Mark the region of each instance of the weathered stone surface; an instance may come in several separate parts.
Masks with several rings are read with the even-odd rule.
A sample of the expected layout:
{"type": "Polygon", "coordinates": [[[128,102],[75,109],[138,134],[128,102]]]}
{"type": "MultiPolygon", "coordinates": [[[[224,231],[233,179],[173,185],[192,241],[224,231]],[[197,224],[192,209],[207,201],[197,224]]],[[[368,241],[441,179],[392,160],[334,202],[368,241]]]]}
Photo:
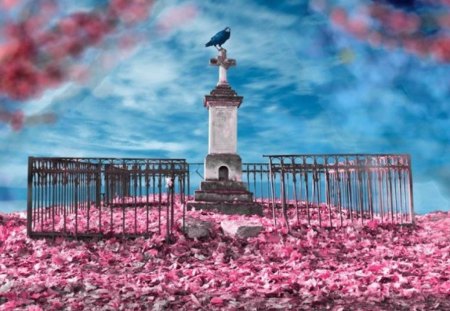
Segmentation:
{"type": "Polygon", "coordinates": [[[209,108],[209,147],[208,154],[235,154],[237,150],[237,107],[229,106],[214,106],[209,108]]]}
{"type": "Polygon", "coordinates": [[[252,202],[253,200],[251,192],[245,191],[230,191],[232,190],[226,191],[227,190],[221,191],[209,191],[195,190],[195,201],[216,202],[233,202],[237,201],[244,202],[252,202]]]}
{"type": "Polygon", "coordinates": [[[225,181],[209,180],[207,181],[202,181],[200,187],[200,189],[205,191],[214,190],[242,190],[247,191],[246,185],[244,182],[232,181],[231,180],[225,181]]]}
{"type": "Polygon", "coordinates": [[[235,214],[244,215],[258,215],[262,216],[263,212],[262,205],[254,202],[219,202],[195,201],[191,201],[187,203],[187,209],[190,210],[194,208],[197,210],[206,210],[219,213],[231,215],[235,214]]]}
{"type": "MultiPolygon", "coordinates": [[[[188,237],[192,239],[197,238],[205,238],[210,236],[212,231],[212,224],[209,222],[190,217],[187,217],[185,223],[185,229],[184,231],[188,237]]],[[[180,218],[179,224],[180,222],[180,226],[182,229],[182,221],[180,218]]]]}
{"type": "Polygon", "coordinates": [[[223,166],[227,168],[229,177],[227,178],[231,181],[241,181],[242,175],[242,160],[240,156],[236,154],[228,153],[211,153],[206,156],[205,160],[205,164],[204,171],[206,180],[219,180],[219,168],[223,166]]]}
{"type": "Polygon", "coordinates": [[[209,95],[205,95],[204,100],[204,106],[208,108],[215,106],[234,106],[239,108],[243,101],[243,97],[238,95],[231,87],[230,85],[218,85],[211,91],[209,95]]]}
{"type": "Polygon", "coordinates": [[[257,236],[261,232],[263,228],[262,224],[258,221],[254,220],[226,220],[221,222],[221,227],[225,234],[237,238],[243,238],[243,239],[257,236]]]}

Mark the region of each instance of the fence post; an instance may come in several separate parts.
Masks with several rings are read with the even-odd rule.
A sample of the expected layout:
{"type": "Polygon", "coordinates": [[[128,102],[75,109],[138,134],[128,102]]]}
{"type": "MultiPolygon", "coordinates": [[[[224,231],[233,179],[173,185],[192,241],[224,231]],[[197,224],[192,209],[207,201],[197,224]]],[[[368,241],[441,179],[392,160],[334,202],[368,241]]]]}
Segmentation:
{"type": "Polygon", "coordinates": [[[272,164],[272,157],[269,157],[269,164],[270,162],[269,170],[271,187],[272,201],[272,214],[274,222],[275,227],[276,226],[277,222],[276,222],[275,207],[275,193],[274,178],[274,174],[272,164]]]}
{"type": "Polygon", "coordinates": [[[280,160],[281,166],[281,183],[282,203],[282,210],[285,221],[288,231],[289,232],[290,230],[289,221],[287,213],[286,191],[285,180],[285,171],[283,158],[282,156],[280,160]]]}
{"type": "Polygon", "coordinates": [[[27,193],[27,236],[31,238],[32,232],[32,214],[33,210],[32,209],[33,181],[33,166],[34,158],[29,156],[28,161],[28,169],[27,188],[28,186],[27,193]]]}
{"type": "Polygon", "coordinates": [[[409,155],[407,155],[409,167],[408,171],[409,179],[409,201],[410,203],[409,208],[409,212],[412,225],[413,224],[415,224],[414,204],[413,201],[413,186],[412,171],[412,167],[411,156],[409,155]]]}
{"type": "Polygon", "coordinates": [[[102,232],[101,225],[101,166],[102,168],[101,159],[97,165],[97,171],[95,175],[96,191],[96,208],[98,209],[99,217],[99,232],[102,232]]]}

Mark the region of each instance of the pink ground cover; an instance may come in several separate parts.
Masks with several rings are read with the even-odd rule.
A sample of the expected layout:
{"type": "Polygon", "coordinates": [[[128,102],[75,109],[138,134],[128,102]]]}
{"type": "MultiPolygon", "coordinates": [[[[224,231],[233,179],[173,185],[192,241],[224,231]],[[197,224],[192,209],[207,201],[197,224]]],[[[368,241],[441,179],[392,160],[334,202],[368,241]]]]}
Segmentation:
{"type": "Polygon", "coordinates": [[[164,237],[156,234],[148,239],[121,240],[114,238],[103,240],[78,241],[61,239],[35,240],[26,238],[26,220],[24,214],[0,214],[0,310],[242,310],[450,310],[450,212],[438,212],[416,217],[416,226],[402,226],[370,221],[363,226],[356,225],[330,229],[293,224],[292,235],[281,227],[275,227],[268,216],[259,219],[264,225],[264,231],[257,237],[246,240],[236,240],[224,235],[220,228],[220,220],[246,216],[230,216],[194,211],[188,215],[213,222],[214,231],[210,239],[192,240],[185,238],[177,224],[174,244],[164,243],[164,237]]]}

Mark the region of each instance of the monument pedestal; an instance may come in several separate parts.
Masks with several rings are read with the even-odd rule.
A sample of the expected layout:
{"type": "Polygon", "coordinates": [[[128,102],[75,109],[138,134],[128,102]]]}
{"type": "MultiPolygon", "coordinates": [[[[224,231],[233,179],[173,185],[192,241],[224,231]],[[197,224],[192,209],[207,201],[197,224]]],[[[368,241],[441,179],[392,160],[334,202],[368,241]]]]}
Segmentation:
{"type": "Polygon", "coordinates": [[[187,210],[192,210],[192,208],[210,211],[230,215],[237,215],[235,214],[244,215],[256,215],[263,216],[262,210],[262,206],[256,203],[251,202],[249,203],[245,202],[241,203],[237,202],[202,202],[192,201],[187,203],[187,210]]]}
{"type": "Polygon", "coordinates": [[[204,176],[205,180],[201,182],[200,189],[195,191],[194,201],[187,202],[188,210],[193,208],[216,211],[226,214],[257,214],[262,215],[262,206],[253,201],[253,193],[249,192],[241,180],[242,174],[242,159],[237,153],[237,110],[242,103],[243,97],[238,95],[227,82],[226,74],[229,67],[236,64],[235,60],[227,58],[226,50],[221,48],[218,57],[210,60],[211,65],[219,66],[219,82],[209,95],[205,95],[204,106],[209,110],[209,141],[208,154],[205,159],[204,176]]]}
{"type": "Polygon", "coordinates": [[[193,208],[214,211],[226,214],[238,214],[249,215],[253,214],[262,215],[262,207],[260,204],[253,202],[253,193],[248,191],[244,183],[240,181],[220,180],[207,180],[201,182],[200,189],[195,191],[194,201],[187,202],[187,209],[189,210],[193,208]]]}

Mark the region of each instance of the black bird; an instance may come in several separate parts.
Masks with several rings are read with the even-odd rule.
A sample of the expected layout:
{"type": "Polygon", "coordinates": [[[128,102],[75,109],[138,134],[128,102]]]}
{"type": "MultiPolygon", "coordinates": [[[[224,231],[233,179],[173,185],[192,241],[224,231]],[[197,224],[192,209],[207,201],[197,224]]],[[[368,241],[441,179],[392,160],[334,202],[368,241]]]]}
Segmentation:
{"type": "Polygon", "coordinates": [[[230,33],[231,29],[228,27],[225,28],[225,29],[219,32],[213,36],[209,42],[205,44],[206,47],[213,46],[214,46],[217,48],[217,46],[219,46],[221,50],[222,46],[222,44],[224,44],[230,37],[230,33]]]}

